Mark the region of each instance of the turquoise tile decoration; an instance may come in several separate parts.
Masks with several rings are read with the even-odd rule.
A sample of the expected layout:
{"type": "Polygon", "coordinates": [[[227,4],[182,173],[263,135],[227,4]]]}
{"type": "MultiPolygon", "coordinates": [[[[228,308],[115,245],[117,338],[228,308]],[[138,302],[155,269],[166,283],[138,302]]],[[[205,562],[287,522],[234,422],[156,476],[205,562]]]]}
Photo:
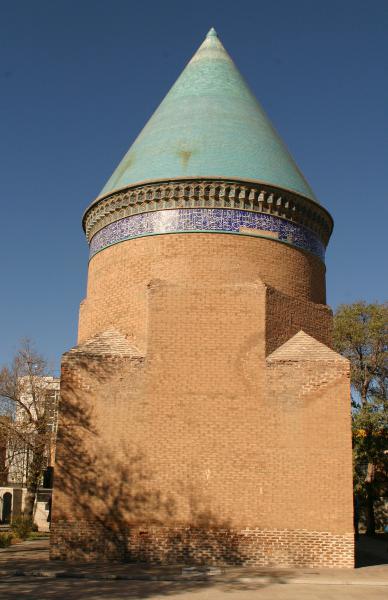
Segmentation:
{"type": "Polygon", "coordinates": [[[101,196],[137,182],[189,177],[221,177],[240,180],[253,180],[267,183],[294,191],[316,201],[314,194],[280,138],[220,41],[214,29],[211,29],[200,47],[137,138],[102,190],[101,196]]]}

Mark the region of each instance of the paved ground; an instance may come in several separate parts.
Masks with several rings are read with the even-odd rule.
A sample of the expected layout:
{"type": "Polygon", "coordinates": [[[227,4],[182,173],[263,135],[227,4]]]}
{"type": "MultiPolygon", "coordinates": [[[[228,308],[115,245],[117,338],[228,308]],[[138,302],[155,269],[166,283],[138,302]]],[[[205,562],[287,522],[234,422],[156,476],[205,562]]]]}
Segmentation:
{"type": "Polygon", "coordinates": [[[326,586],[306,584],[284,585],[280,584],[258,585],[243,585],[233,586],[229,584],[203,585],[194,583],[185,585],[179,584],[119,581],[111,582],[82,581],[78,580],[42,580],[38,581],[14,579],[0,585],[0,599],[5,600],[21,600],[25,598],[29,600],[114,600],[141,599],[160,600],[164,598],[171,600],[366,600],[387,600],[387,587],[368,586],[367,591],[361,586],[330,585],[326,586]]]}
{"type": "Polygon", "coordinates": [[[28,542],[0,551],[0,600],[18,600],[24,598],[31,600],[112,600],[141,599],[160,600],[165,597],[171,600],[319,600],[376,600],[388,598],[388,542],[364,537],[360,541],[358,553],[358,565],[365,565],[353,570],[321,570],[301,569],[297,570],[230,568],[191,572],[183,571],[181,566],[162,568],[123,564],[71,564],[48,560],[48,541],[28,542]]]}

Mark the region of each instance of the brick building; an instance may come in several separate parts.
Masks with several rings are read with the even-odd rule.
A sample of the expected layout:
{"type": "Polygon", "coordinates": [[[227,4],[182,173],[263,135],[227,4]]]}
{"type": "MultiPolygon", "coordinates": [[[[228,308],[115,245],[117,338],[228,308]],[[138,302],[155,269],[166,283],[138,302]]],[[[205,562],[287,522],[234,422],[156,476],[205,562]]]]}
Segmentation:
{"type": "Polygon", "coordinates": [[[86,300],[81,303],[78,345],[62,356],[61,411],[58,438],[51,547],[52,558],[120,558],[161,563],[167,562],[344,567],[353,567],[352,476],[348,362],[331,349],[332,314],[326,305],[324,252],[332,230],[332,218],[317,199],[212,29],[94,202],[87,208],[82,222],[91,247],[86,300]]]}

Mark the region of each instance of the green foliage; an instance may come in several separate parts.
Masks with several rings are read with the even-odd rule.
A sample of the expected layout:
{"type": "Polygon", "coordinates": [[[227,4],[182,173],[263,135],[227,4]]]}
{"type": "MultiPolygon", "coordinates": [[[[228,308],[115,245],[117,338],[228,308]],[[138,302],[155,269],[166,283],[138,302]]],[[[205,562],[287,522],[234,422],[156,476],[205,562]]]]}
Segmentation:
{"type": "Polygon", "coordinates": [[[2,532],[4,533],[0,533],[0,548],[4,548],[9,547],[13,538],[13,537],[12,533],[2,532]]]}
{"type": "Polygon", "coordinates": [[[14,534],[17,538],[24,540],[28,538],[31,532],[37,529],[31,518],[24,516],[13,519],[11,527],[14,534]]]}
{"type": "Polygon", "coordinates": [[[388,472],[388,317],[388,304],[358,302],[348,305],[341,305],[334,316],[334,343],[336,350],[349,359],[351,367],[352,401],[352,416],[355,494],[366,502],[367,509],[368,532],[374,533],[373,502],[379,495],[383,495],[388,472]]]}
{"type": "MultiPolygon", "coordinates": [[[[383,486],[388,474],[388,454],[386,454],[388,447],[388,412],[385,404],[377,399],[373,399],[369,401],[367,406],[361,406],[353,412],[352,418],[355,486],[355,491],[358,495],[365,496],[367,491],[366,485],[375,481],[375,487],[380,488],[383,486]]],[[[377,495],[382,495],[383,490],[375,489],[377,495]]]]}
{"type": "Polygon", "coordinates": [[[29,535],[28,538],[30,540],[34,540],[49,539],[49,533],[47,532],[32,531],[29,535]]]}
{"type": "Polygon", "coordinates": [[[388,363],[388,304],[368,304],[364,302],[358,302],[348,305],[341,305],[336,312],[334,318],[334,343],[336,350],[351,361],[351,379],[353,388],[359,394],[362,403],[367,401],[369,395],[386,395],[388,363]]]}

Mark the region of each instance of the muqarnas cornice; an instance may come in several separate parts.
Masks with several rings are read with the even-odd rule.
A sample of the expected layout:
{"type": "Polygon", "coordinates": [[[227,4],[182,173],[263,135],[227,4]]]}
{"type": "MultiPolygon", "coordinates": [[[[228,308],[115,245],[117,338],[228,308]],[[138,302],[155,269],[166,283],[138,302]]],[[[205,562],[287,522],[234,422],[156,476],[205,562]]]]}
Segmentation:
{"type": "MultiPolygon", "coordinates": [[[[102,230],[113,223],[135,215],[175,209],[223,209],[252,212],[275,216],[277,223],[281,219],[308,230],[326,246],[333,228],[332,218],[324,208],[308,199],[293,192],[257,182],[236,181],[223,179],[195,178],[197,179],[171,180],[134,185],[99,198],[86,210],[83,220],[84,229],[89,242],[102,230]]],[[[313,252],[322,258],[322,252],[313,252]]],[[[303,245],[304,249],[311,250],[309,246],[303,245]]]]}
{"type": "Polygon", "coordinates": [[[99,198],[86,210],[83,220],[83,225],[90,244],[90,257],[113,244],[136,237],[166,233],[204,232],[254,234],[286,242],[301,249],[311,252],[323,260],[326,246],[333,227],[333,222],[328,212],[318,204],[293,192],[257,182],[202,178],[163,181],[134,185],[99,198]],[[164,212],[168,210],[168,219],[159,217],[164,212]]]}

